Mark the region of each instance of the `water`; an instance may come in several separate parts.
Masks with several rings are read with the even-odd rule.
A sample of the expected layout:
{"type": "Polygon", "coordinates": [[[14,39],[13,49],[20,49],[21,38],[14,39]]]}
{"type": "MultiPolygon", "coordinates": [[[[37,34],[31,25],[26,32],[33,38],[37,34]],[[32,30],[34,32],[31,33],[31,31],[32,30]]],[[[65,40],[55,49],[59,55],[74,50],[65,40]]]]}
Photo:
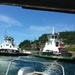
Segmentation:
{"type": "Polygon", "coordinates": [[[75,64],[73,63],[71,63],[59,62],[64,66],[66,75],[75,75],[75,64]]]}
{"type": "MultiPolygon", "coordinates": [[[[11,63],[10,69],[8,73],[8,75],[17,75],[18,70],[23,67],[31,67],[35,69],[37,71],[42,72],[46,70],[48,68],[50,68],[48,67],[52,64],[53,60],[47,60],[39,58],[28,56],[22,56],[20,57],[16,60],[11,63]]],[[[9,64],[11,60],[15,59],[18,57],[4,56],[0,56],[0,73],[2,73],[2,75],[5,75],[7,71],[8,65],[9,64]]],[[[75,64],[62,62],[57,62],[64,66],[66,75],[75,75],[75,64]]]]}

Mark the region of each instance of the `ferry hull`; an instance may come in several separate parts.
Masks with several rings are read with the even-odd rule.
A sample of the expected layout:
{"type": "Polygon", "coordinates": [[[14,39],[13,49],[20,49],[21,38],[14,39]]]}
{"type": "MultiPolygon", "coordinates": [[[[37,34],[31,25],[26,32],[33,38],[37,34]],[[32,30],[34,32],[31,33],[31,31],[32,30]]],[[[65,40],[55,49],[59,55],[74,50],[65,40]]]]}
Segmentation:
{"type": "Polygon", "coordinates": [[[31,56],[42,58],[51,60],[49,59],[54,60],[56,60],[64,62],[73,63],[75,63],[75,58],[73,57],[62,56],[58,56],[48,55],[37,55],[35,54],[31,56]]]}

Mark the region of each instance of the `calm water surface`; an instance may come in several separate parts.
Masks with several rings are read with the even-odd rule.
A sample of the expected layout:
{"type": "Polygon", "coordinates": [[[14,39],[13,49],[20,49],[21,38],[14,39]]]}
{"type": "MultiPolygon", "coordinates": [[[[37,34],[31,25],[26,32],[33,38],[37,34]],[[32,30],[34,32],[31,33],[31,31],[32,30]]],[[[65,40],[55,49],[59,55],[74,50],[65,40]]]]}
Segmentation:
{"type": "MultiPolygon", "coordinates": [[[[41,72],[45,70],[52,64],[53,60],[47,60],[39,58],[28,56],[22,56],[20,57],[16,60],[14,60],[11,64],[10,69],[8,73],[8,75],[17,75],[18,70],[22,67],[27,67],[28,66],[33,67],[36,71],[40,71],[41,72]],[[40,68],[40,69],[39,70],[39,68],[40,68]]],[[[4,56],[0,56],[0,73],[2,73],[2,75],[6,75],[7,70],[8,66],[8,64],[9,64],[11,60],[16,59],[18,57],[4,56]]],[[[66,75],[75,75],[75,64],[62,62],[57,62],[64,66],[66,75]]]]}

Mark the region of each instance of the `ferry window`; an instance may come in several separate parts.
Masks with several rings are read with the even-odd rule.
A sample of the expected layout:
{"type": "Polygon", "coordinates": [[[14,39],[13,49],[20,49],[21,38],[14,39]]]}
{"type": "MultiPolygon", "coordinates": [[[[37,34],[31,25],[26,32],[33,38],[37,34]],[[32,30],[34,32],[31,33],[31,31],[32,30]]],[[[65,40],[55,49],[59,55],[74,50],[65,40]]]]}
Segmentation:
{"type": "Polygon", "coordinates": [[[1,45],[1,47],[2,47],[2,46],[1,45]]]}
{"type": "Polygon", "coordinates": [[[11,51],[14,52],[14,50],[11,51]]]}
{"type": "Polygon", "coordinates": [[[9,44],[6,44],[6,46],[9,46],[9,44]]]}
{"type": "Polygon", "coordinates": [[[54,34],[52,37],[53,38],[55,38],[54,34]]]}
{"type": "Polygon", "coordinates": [[[56,46],[58,46],[59,42],[56,42],[56,46]]]}
{"type": "Polygon", "coordinates": [[[57,34],[55,37],[56,38],[58,38],[57,34]]]}
{"type": "Polygon", "coordinates": [[[11,41],[11,39],[7,39],[10,41],[11,41]]]}

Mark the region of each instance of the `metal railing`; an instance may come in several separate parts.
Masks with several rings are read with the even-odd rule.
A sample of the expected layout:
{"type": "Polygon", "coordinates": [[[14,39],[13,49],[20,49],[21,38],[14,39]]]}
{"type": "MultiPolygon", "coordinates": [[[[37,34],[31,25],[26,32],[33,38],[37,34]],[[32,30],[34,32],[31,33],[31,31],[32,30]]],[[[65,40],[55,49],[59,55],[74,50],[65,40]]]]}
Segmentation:
{"type": "Polygon", "coordinates": [[[12,62],[19,59],[20,57],[21,56],[17,57],[17,58],[10,61],[8,66],[7,69],[6,74],[4,75],[8,75],[12,62]]]}
{"type": "MultiPolygon", "coordinates": [[[[57,60],[56,60],[48,67],[48,69],[46,70],[46,74],[45,75],[47,74],[48,75],[48,73],[50,72],[54,65],[60,66],[62,71],[62,75],[65,75],[65,70],[64,70],[64,67],[62,65],[57,62],[57,60]]],[[[14,62],[16,60],[26,61],[26,60],[19,59],[20,58],[20,56],[10,61],[8,65],[7,70],[6,72],[5,75],[8,75],[12,62],[14,62]]],[[[38,62],[38,61],[30,61],[30,62],[38,62]]],[[[27,60],[28,61],[28,60],[27,60]]]]}
{"type": "Polygon", "coordinates": [[[60,66],[62,70],[62,75],[65,75],[65,71],[63,66],[60,64],[56,62],[58,61],[54,61],[51,65],[46,72],[46,74],[45,75],[47,74],[48,75],[47,73],[51,71],[51,70],[54,66],[55,65],[60,66]]]}

